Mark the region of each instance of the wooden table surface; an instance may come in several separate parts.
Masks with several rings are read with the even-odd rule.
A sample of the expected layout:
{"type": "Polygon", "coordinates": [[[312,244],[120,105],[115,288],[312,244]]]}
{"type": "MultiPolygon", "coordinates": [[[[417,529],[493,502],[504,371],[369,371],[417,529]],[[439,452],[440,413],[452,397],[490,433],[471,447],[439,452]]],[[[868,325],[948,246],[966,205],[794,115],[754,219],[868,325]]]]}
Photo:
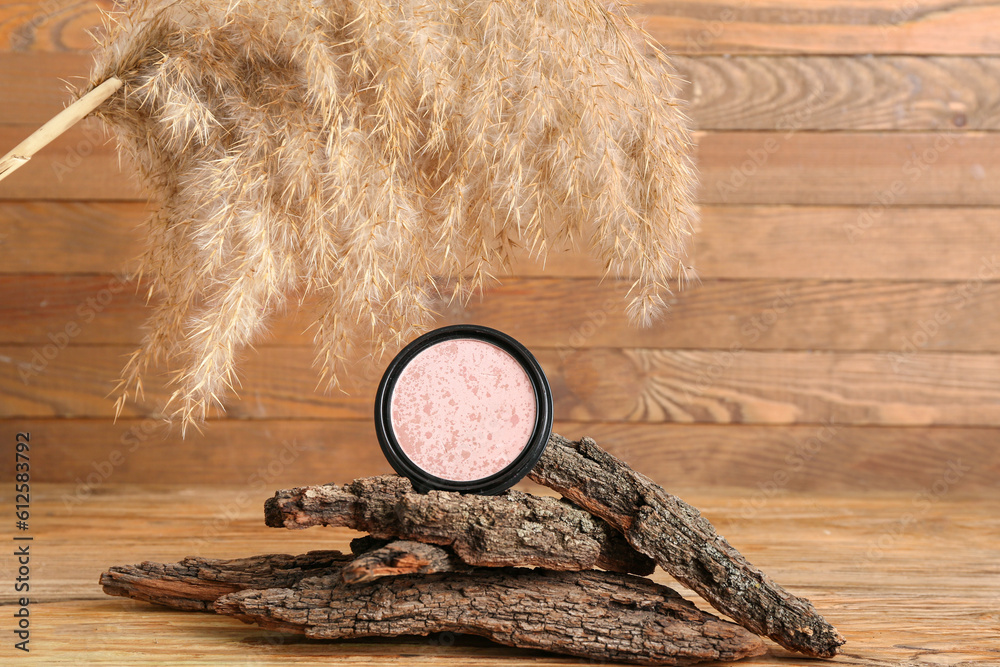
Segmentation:
{"type": "MultiPolygon", "coordinates": [[[[346,549],[354,531],[316,528],[293,532],[263,527],[262,498],[239,489],[163,486],[105,486],[88,499],[79,500],[68,485],[34,485],[30,531],[31,558],[30,657],[38,664],[135,665],[158,664],[284,665],[323,662],[357,665],[411,664],[532,665],[578,664],[580,660],[499,646],[475,637],[444,635],[387,640],[319,642],[262,630],[231,618],[169,610],[103,594],[96,581],[108,566],[151,560],[172,562],[188,555],[228,558],[264,553],[302,553],[311,549],[346,549]]],[[[743,490],[688,489],[677,494],[699,507],[731,543],[790,591],[807,597],[849,639],[842,655],[832,662],[853,665],[1000,665],[1000,495],[956,497],[949,493],[836,495],[778,494],[766,497],[743,490]]],[[[11,610],[15,569],[11,519],[2,562],[2,605],[11,610]]],[[[771,644],[768,655],[745,663],[759,666],[817,665],[771,644]]],[[[0,663],[21,654],[13,649],[11,613],[4,613],[0,663]]],[[[704,608],[710,608],[659,570],[654,579],[676,587],[704,608]]],[[[14,501],[5,487],[2,500],[10,507],[14,501]]]]}

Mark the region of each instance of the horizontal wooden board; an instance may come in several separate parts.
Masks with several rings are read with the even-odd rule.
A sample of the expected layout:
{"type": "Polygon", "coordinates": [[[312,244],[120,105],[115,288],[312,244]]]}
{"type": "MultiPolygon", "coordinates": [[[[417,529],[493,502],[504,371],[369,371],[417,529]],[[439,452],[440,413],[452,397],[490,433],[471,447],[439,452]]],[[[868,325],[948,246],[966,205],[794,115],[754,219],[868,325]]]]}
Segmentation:
{"type": "MultiPolygon", "coordinates": [[[[717,53],[775,53],[802,52],[832,54],[899,53],[916,54],[1000,54],[1000,46],[994,28],[1000,20],[1000,9],[991,0],[924,0],[918,3],[898,0],[822,0],[805,3],[788,0],[734,0],[724,1],[684,0],[636,0],[627,11],[670,51],[692,54],[717,53]]],[[[56,2],[6,0],[0,3],[0,51],[70,51],[90,49],[92,42],[86,31],[101,26],[98,8],[113,9],[114,0],[60,0],[56,2]]]]}
{"type": "Polygon", "coordinates": [[[796,0],[637,0],[631,10],[632,15],[668,50],[687,54],[798,53],[829,54],[1000,54],[1000,43],[994,27],[1000,22],[1000,8],[991,0],[923,0],[916,2],[901,0],[813,0],[807,3],[796,0]]]}
{"type": "Polygon", "coordinates": [[[560,418],[582,421],[703,422],[730,423],[814,423],[826,421],[849,424],[892,425],[1000,425],[1000,355],[919,353],[901,358],[884,353],[692,351],[596,349],[579,351],[560,360],[555,352],[540,355],[555,387],[556,413],[560,418]]]}
{"type": "MultiPolygon", "coordinates": [[[[692,260],[702,278],[926,280],[966,281],[979,279],[992,260],[992,249],[1000,247],[1000,208],[884,208],[749,206],[704,206],[699,232],[694,239],[692,260]]],[[[0,202],[0,273],[122,273],[142,253],[144,204],[133,202],[0,202]]],[[[544,264],[522,258],[515,269],[515,275],[593,277],[602,275],[602,266],[583,252],[552,252],[544,264]]]]}
{"type": "MultiPolygon", "coordinates": [[[[833,422],[855,425],[933,426],[1000,426],[1000,354],[921,352],[910,354],[869,353],[670,350],[595,348],[534,350],[552,385],[557,419],[585,422],[597,421],[770,424],[792,424],[833,422]]],[[[0,417],[110,417],[114,403],[108,396],[131,347],[71,345],[60,351],[54,342],[50,346],[0,346],[0,417]]],[[[242,365],[240,400],[229,400],[229,417],[264,419],[288,418],[369,419],[376,386],[385,363],[363,369],[345,380],[344,393],[326,394],[315,392],[317,374],[312,367],[312,349],[274,347],[250,353],[242,365]]],[[[140,404],[126,406],[124,416],[155,416],[169,393],[155,378],[146,386],[147,396],[140,404]]]]}
{"type": "MultiPolygon", "coordinates": [[[[837,56],[678,56],[673,60],[684,83],[679,96],[687,105],[687,113],[700,130],[776,130],[781,132],[819,130],[1000,130],[1000,95],[994,83],[1000,78],[1000,57],[837,56]]],[[[0,89],[8,91],[11,103],[0,107],[0,124],[39,124],[59,111],[68,101],[67,83],[82,87],[90,71],[90,54],[25,52],[0,55],[0,89]]]]}
{"type": "Polygon", "coordinates": [[[687,81],[679,96],[690,104],[688,112],[696,127],[702,130],[777,130],[783,132],[853,130],[1000,130],[1000,93],[994,84],[1000,77],[1000,59],[991,57],[839,56],[732,57],[710,56],[706,57],[679,57],[675,59],[679,74],[687,81]]]}
{"type": "Polygon", "coordinates": [[[1000,167],[994,158],[1000,151],[1000,135],[993,133],[811,133],[716,132],[699,134],[698,161],[702,182],[699,198],[702,203],[739,204],[853,205],[866,207],[873,216],[887,205],[984,206],[1000,202],[1000,167]]]}
{"type": "MultiPolygon", "coordinates": [[[[961,490],[998,489],[1000,477],[1000,430],[970,428],[875,428],[813,425],[791,426],[661,425],[558,422],[554,431],[575,439],[586,435],[639,471],[669,488],[680,485],[710,488],[746,488],[755,491],[745,505],[748,510],[782,492],[918,491],[932,485],[954,462],[962,465],[961,490]]],[[[31,432],[33,481],[74,484],[69,503],[80,504],[109,484],[139,484],[230,485],[271,474],[273,489],[320,482],[344,482],[357,477],[393,472],[379,449],[371,420],[218,420],[207,424],[204,433],[189,433],[185,439],[158,420],[123,419],[117,423],[104,419],[30,419],[0,421],[5,433],[31,432]]],[[[11,478],[14,460],[0,460],[0,475],[11,478]]]]}
{"type": "MultiPolygon", "coordinates": [[[[919,133],[699,132],[697,155],[702,186],[699,197],[702,204],[856,205],[870,208],[875,214],[885,206],[1000,206],[1000,168],[994,158],[1000,151],[1000,133],[919,133]]],[[[137,186],[119,169],[117,151],[95,119],[80,123],[41,152],[31,162],[0,183],[0,199],[117,200],[140,198],[137,186]]],[[[30,132],[30,126],[0,126],[0,145],[14,145],[30,132]]]]}
{"type": "MultiPolygon", "coordinates": [[[[530,347],[566,349],[609,347],[727,349],[738,344],[747,349],[890,351],[910,346],[920,350],[1000,352],[1000,282],[922,282],[706,280],[675,293],[669,314],[650,328],[630,326],[624,311],[629,282],[580,278],[510,278],[465,305],[440,303],[437,324],[476,322],[510,332],[530,347]]],[[[151,314],[142,291],[114,276],[30,275],[0,275],[0,342],[41,346],[68,335],[74,344],[137,344],[142,340],[144,320],[151,314]]],[[[289,311],[275,318],[268,334],[257,346],[311,344],[307,330],[317,313],[315,301],[308,301],[300,308],[293,303],[289,311]]],[[[1000,281],[1000,257],[992,277],[1000,281]]]]}
{"type": "Polygon", "coordinates": [[[701,230],[695,237],[694,264],[704,277],[743,278],[906,280],[968,281],[990,276],[995,249],[1000,247],[1000,210],[989,208],[896,208],[877,205],[859,207],[703,206],[701,230]]]}

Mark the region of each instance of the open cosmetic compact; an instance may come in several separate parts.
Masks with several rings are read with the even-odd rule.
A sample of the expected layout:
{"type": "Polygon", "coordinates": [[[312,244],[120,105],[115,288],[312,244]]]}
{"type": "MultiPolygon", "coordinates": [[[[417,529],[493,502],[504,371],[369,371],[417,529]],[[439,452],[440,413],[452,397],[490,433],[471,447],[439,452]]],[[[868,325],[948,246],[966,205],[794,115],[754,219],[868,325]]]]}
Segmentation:
{"type": "Polygon", "coordinates": [[[531,352],[511,337],[494,329],[473,325],[456,325],[433,330],[410,343],[389,363],[376,393],[375,410],[376,434],[385,456],[396,472],[409,478],[419,492],[434,489],[484,494],[501,493],[526,475],[539,459],[550,436],[552,421],[552,395],[546,377],[531,352]]]}

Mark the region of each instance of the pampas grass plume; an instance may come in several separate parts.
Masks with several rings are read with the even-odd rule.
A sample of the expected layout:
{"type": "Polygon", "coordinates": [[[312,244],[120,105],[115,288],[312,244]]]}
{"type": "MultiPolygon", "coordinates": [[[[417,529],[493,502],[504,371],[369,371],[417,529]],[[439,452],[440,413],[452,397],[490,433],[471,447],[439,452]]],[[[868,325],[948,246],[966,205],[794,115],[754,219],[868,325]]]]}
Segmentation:
{"type": "Polygon", "coordinates": [[[160,362],[177,368],[168,412],[190,426],[239,385],[234,366],[239,352],[262,337],[268,321],[289,299],[313,294],[322,306],[314,329],[321,379],[335,387],[344,361],[396,348],[433,322],[432,304],[441,297],[463,299],[509,267],[515,249],[526,246],[537,257],[566,242],[587,242],[611,276],[634,279],[626,311],[633,322],[647,326],[663,308],[671,281],[684,277],[686,248],[696,216],[689,131],[674,96],[676,84],[668,61],[617,4],[590,0],[133,0],[112,17],[96,58],[90,86],[117,75],[125,84],[97,113],[115,129],[121,151],[130,156],[157,207],[147,226],[148,248],[141,264],[153,309],[143,346],[127,361],[119,388],[118,408],[142,390],[142,376],[160,362]]]}

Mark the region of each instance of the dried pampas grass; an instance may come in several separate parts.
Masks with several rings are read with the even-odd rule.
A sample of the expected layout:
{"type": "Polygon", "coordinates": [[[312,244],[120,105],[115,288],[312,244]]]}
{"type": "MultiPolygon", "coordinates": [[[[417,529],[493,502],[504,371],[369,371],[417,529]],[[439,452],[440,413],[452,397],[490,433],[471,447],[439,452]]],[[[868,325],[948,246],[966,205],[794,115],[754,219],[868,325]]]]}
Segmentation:
{"type": "Polygon", "coordinates": [[[155,309],[142,347],[123,369],[118,406],[141,390],[143,373],[160,361],[179,366],[170,412],[188,426],[235,386],[234,355],[263,335],[267,319],[291,297],[315,293],[323,307],[316,326],[317,364],[333,386],[342,361],[397,346],[431,323],[438,276],[461,299],[510,264],[513,249],[523,245],[538,257],[556,242],[587,240],[612,275],[635,278],[627,309],[632,321],[647,325],[662,308],[670,280],[684,276],[683,258],[696,214],[693,205],[694,178],[686,120],[676,105],[672,68],[617,5],[593,0],[214,0],[165,2],[140,0],[115,15],[97,55],[91,87],[114,75],[125,84],[97,113],[115,129],[122,150],[130,155],[159,209],[148,222],[149,245],[142,265],[155,309]]]}

